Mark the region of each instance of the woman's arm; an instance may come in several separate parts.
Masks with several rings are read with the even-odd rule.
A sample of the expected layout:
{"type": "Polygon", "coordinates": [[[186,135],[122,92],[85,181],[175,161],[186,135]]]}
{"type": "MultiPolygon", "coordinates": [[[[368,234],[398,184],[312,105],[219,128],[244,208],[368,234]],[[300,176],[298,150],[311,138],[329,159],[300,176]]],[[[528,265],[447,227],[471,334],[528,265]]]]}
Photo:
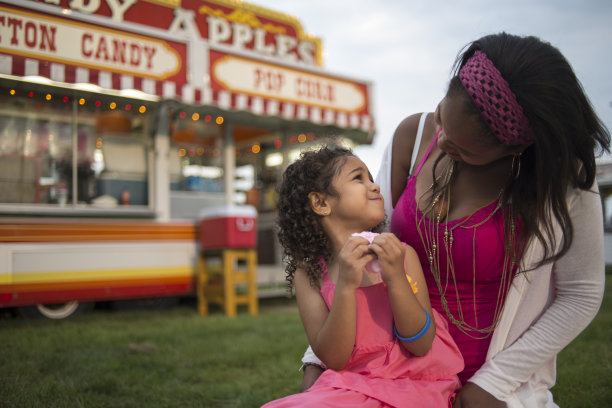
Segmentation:
{"type": "MultiPolygon", "coordinates": [[[[547,364],[591,322],[600,307],[604,292],[603,226],[600,195],[587,191],[573,192],[568,204],[574,230],[572,245],[568,252],[552,266],[552,283],[554,287],[554,299],[541,315],[526,316],[521,312],[529,302],[533,302],[532,295],[523,297],[511,329],[520,324],[526,325],[531,322],[519,320],[533,318],[533,323],[516,341],[488,361],[483,366],[470,380],[499,399],[506,400],[539,369],[547,364]]],[[[530,275],[531,279],[537,279],[536,274],[541,270],[536,270],[530,275]]],[[[541,293],[540,298],[546,298],[549,293],[541,293]]]]}
{"type": "Polygon", "coordinates": [[[397,127],[392,138],[387,145],[384,151],[380,167],[375,180],[379,186],[382,195],[385,201],[385,210],[387,218],[391,218],[394,207],[405,187],[406,180],[410,173],[411,162],[415,141],[420,119],[422,114],[415,114],[404,119],[397,127]]]}
{"type": "Polygon", "coordinates": [[[302,382],[300,386],[300,392],[304,391],[311,387],[316,381],[321,374],[326,370],[325,364],[317,357],[313,351],[311,346],[309,345],[306,350],[302,358],[302,367],[299,369],[303,371],[303,377],[302,382]]]}
{"type": "MultiPolygon", "coordinates": [[[[392,157],[389,176],[390,194],[392,207],[394,208],[406,186],[406,181],[410,175],[412,170],[412,157],[414,149],[420,149],[421,146],[429,146],[433,132],[433,125],[432,115],[428,115],[423,132],[420,146],[415,146],[415,142],[420,120],[422,114],[414,114],[405,118],[397,127],[394,133],[392,142],[392,157]]],[[[420,162],[422,152],[418,152],[416,163],[420,162]]]]}
{"type": "Polygon", "coordinates": [[[300,385],[300,392],[303,392],[310,388],[324,371],[325,370],[322,366],[313,364],[305,364],[303,367],[303,376],[302,381],[300,385]]]}

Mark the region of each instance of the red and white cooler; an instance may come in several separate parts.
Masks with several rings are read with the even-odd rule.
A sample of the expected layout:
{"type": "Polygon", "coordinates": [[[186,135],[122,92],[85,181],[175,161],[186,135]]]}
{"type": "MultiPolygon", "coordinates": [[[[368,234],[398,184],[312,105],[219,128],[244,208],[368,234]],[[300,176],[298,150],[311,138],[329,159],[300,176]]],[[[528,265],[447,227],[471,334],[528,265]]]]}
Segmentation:
{"type": "Polygon", "coordinates": [[[199,214],[199,239],[201,249],[242,248],[255,248],[257,244],[257,212],[255,207],[246,205],[248,206],[228,206],[209,208],[202,210],[199,214]]]}

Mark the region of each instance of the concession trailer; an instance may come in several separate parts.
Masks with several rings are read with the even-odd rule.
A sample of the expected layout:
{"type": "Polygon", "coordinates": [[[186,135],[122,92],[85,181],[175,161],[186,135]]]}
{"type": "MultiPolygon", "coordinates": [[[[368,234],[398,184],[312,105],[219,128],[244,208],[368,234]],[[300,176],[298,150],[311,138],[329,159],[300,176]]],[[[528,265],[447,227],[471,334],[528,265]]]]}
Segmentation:
{"type": "Polygon", "coordinates": [[[296,17],[235,0],[0,0],[0,308],[20,308],[54,318],[64,318],[96,302],[140,298],[162,298],[194,294],[200,239],[207,225],[199,222],[199,215],[221,207],[250,206],[256,210],[257,279],[262,297],[282,290],[284,275],[281,254],[274,232],[275,188],[283,169],[304,149],[330,142],[351,146],[372,143],[375,131],[370,82],[325,71],[321,39],[306,33],[296,17]]]}

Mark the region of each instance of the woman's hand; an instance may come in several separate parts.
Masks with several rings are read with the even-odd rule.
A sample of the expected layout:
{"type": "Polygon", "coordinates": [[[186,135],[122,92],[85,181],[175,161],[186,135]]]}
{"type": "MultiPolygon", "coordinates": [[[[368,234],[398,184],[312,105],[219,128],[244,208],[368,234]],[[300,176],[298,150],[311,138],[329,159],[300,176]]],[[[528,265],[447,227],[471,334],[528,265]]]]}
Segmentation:
{"type": "Polygon", "coordinates": [[[382,270],[382,279],[388,284],[395,279],[399,279],[406,280],[404,266],[405,249],[404,246],[398,238],[392,233],[382,233],[375,237],[370,247],[370,248],[376,255],[382,270]]]}
{"type": "Polygon", "coordinates": [[[317,365],[313,364],[306,364],[303,369],[303,377],[302,382],[300,386],[300,392],[304,392],[312,386],[323,372],[324,370],[323,368],[317,365]]]}
{"type": "Polygon", "coordinates": [[[453,408],[505,408],[507,407],[506,403],[497,399],[489,393],[474,383],[467,382],[458,393],[453,404],[453,408]]]}

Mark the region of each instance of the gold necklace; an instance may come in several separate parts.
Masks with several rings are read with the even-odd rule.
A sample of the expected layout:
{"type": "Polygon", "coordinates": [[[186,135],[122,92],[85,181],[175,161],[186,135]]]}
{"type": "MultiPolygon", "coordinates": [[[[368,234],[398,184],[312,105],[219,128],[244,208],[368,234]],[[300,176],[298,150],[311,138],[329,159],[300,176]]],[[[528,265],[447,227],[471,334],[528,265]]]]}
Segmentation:
{"type": "Polygon", "coordinates": [[[498,323],[503,309],[503,301],[509,289],[516,261],[514,256],[516,228],[512,212],[508,211],[510,218],[510,229],[504,250],[503,267],[492,324],[486,327],[479,327],[477,315],[476,300],[476,229],[491,219],[495,213],[503,208],[502,200],[504,189],[500,190],[497,199],[497,204],[491,213],[481,221],[471,224],[469,222],[472,216],[488,205],[481,207],[449,228],[448,217],[450,213],[450,191],[453,175],[457,165],[456,161],[450,160],[448,165],[441,175],[435,178],[432,184],[417,200],[417,208],[415,212],[415,223],[429,262],[431,272],[439,292],[441,299],[442,306],[450,322],[467,335],[476,339],[483,339],[491,335],[498,323]],[[454,238],[453,231],[458,228],[472,229],[472,299],[475,321],[473,325],[465,321],[457,284],[452,253],[454,238]],[[422,213],[419,220],[419,211],[421,199],[431,190],[431,192],[442,177],[444,189],[436,194],[422,213]],[[443,283],[440,268],[440,243],[438,238],[441,234],[443,229],[443,244],[447,259],[447,268],[443,283]],[[457,302],[457,317],[448,308],[447,294],[449,284],[451,279],[455,291],[454,295],[457,302]],[[424,222],[427,218],[431,222],[424,222]],[[442,228],[441,221],[445,221],[442,228]]]}

